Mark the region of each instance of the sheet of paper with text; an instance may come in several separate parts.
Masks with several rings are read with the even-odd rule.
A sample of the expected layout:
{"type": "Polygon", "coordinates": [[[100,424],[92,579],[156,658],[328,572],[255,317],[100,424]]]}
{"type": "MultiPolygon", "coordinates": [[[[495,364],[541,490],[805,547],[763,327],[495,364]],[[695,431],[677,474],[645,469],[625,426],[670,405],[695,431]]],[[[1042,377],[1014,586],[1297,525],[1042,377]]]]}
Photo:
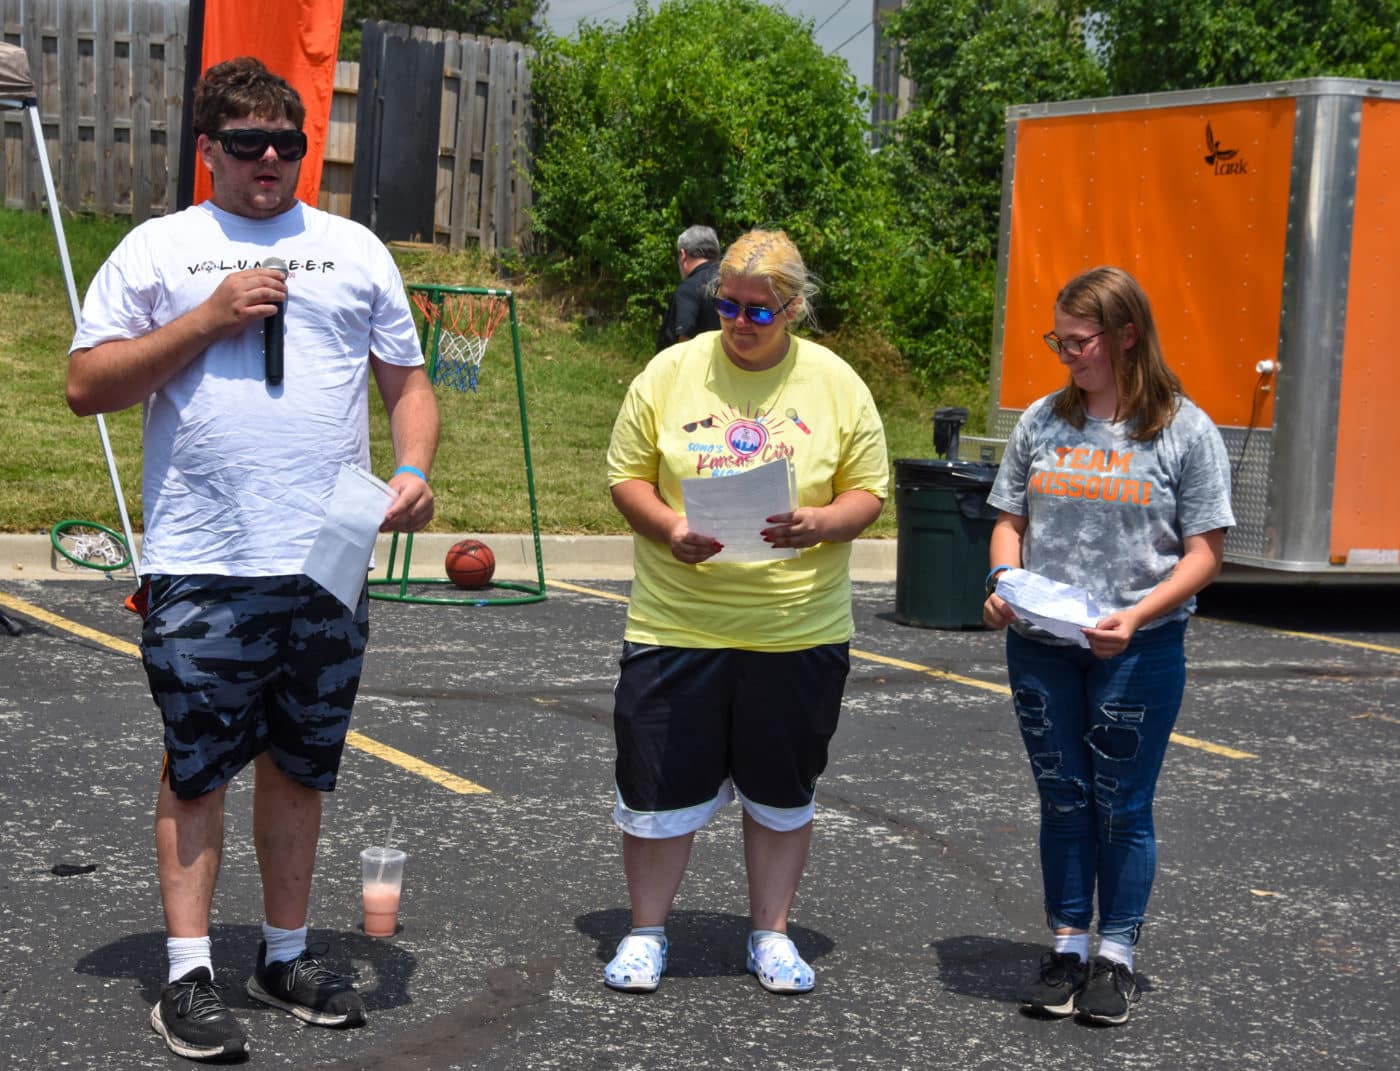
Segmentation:
{"type": "Polygon", "coordinates": [[[1086,627],[1094,627],[1103,615],[1092,595],[1083,589],[1056,581],[1023,569],[1011,569],[1000,573],[995,591],[1013,610],[1018,617],[1059,638],[1071,640],[1083,647],[1089,647],[1088,641],[1081,630],[1086,627]]]}
{"type": "Polygon", "coordinates": [[[792,557],[798,553],[794,548],[775,548],[762,539],[760,532],[769,526],[768,517],[793,511],[797,505],[795,473],[789,458],[783,459],[727,476],[689,479],[681,482],[687,523],[691,531],[716,539],[725,548],[711,560],[717,562],[746,562],[792,557]]]}

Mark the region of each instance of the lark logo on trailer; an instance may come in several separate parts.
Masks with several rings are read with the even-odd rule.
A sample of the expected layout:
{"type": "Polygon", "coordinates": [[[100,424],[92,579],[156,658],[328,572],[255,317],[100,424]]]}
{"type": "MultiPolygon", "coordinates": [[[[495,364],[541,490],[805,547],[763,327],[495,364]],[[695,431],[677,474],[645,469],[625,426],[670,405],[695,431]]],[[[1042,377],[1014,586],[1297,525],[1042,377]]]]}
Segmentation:
{"type": "Polygon", "coordinates": [[[1205,138],[1208,152],[1203,161],[1211,167],[1215,175],[1244,175],[1248,173],[1247,164],[1244,159],[1237,159],[1238,149],[1226,149],[1215,139],[1210,123],[1206,123],[1205,138]]]}

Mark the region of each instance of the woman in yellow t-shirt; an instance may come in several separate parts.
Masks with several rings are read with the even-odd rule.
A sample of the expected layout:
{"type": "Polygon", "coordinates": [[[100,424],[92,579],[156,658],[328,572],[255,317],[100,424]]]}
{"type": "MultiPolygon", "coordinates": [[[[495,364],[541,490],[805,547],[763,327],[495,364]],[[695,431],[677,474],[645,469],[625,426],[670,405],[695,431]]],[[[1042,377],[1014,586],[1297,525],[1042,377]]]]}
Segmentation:
{"type": "Polygon", "coordinates": [[[791,334],[790,327],[811,318],[815,287],[795,246],[782,231],[753,231],[738,239],[723,256],[713,297],[722,327],[661,351],[632,383],[615,425],[607,459],[612,498],[634,532],[635,569],[614,711],[617,745],[615,822],[621,829],[633,927],[604,971],[605,984],[627,992],[656,990],[668,958],[664,925],[687,864],[694,835],[736,794],[741,802],[752,924],[746,966],[770,992],[801,993],[814,988],[814,973],[787,936],[788,917],[810,848],[816,780],[825,768],[849,666],[851,542],[879,516],[888,490],[888,462],[882,424],[868,389],[846,363],[826,348],[791,334]],[[727,549],[709,532],[691,530],[684,515],[683,480],[733,477],[768,463],[790,469],[793,498],[739,537],[750,545],[727,549]]]}

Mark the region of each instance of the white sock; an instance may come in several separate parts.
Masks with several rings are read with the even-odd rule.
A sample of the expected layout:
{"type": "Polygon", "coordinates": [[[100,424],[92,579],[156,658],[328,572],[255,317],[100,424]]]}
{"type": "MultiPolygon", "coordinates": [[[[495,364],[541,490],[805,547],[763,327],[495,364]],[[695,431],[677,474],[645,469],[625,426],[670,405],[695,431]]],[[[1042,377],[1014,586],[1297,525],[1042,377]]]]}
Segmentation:
{"type": "Polygon", "coordinates": [[[1097,955],[1114,963],[1121,963],[1131,971],[1134,963],[1134,946],[1116,941],[1101,939],[1097,955]]]}
{"type": "Polygon", "coordinates": [[[211,981],[213,977],[210,936],[192,938],[167,938],[168,975],[167,984],[175,982],[197,967],[202,966],[209,970],[211,981]]]}
{"type": "Polygon", "coordinates": [[[297,958],[306,948],[307,926],[291,930],[281,929],[264,922],[262,926],[263,935],[267,946],[266,963],[288,962],[297,958]]]}
{"type": "Polygon", "coordinates": [[[1054,951],[1059,954],[1070,952],[1074,953],[1082,963],[1088,961],[1088,950],[1089,936],[1087,932],[1054,935],[1054,951]]]}
{"type": "Polygon", "coordinates": [[[779,931],[754,929],[751,933],[751,938],[755,947],[765,941],[776,938],[787,939],[789,935],[779,931]]]}
{"type": "Polygon", "coordinates": [[[665,928],[663,924],[662,926],[634,927],[630,932],[629,936],[638,936],[655,938],[660,941],[664,941],[665,937],[665,928]]]}

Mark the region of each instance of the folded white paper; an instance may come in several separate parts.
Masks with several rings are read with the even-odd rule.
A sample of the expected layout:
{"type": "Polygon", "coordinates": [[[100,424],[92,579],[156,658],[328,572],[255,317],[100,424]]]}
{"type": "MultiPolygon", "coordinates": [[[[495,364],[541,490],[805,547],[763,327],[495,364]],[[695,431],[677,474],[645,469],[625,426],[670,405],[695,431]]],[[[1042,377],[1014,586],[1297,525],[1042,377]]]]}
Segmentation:
{"type": "Polygon", "coordinates": [[[687,525],[691,531],[718,540],[724,547],[711,561],[745,562],[794,557],[797,553],[796,548],[776,548],[763,540],[759,533],[770,526],[767,518],[796,509],[795,472],[788,457],[731,475],[693,478],[681,482],[687,525]]]}
{"type": "Polygon", "coordinates": [[[366,579],[378,531],[387,509],[397,496],[396,490],[369,473],[351,464],[342,464],[324,521],[303,565],[303,573],[323,586],[345,605],[353,609],[357,604],[366,579]]]}
{"type": "Polygon", "coordinates": [[[1091,594],[1082,588],[1062,583],[1023,569],[1009,569],[998,574],[996,592],[1012,609],[1018,618],[1059,638],[1071,640],[1086,648],[1090,644],[1081,630],[1086,627],[1094,627],[1104,615],[1091,594]]]}

